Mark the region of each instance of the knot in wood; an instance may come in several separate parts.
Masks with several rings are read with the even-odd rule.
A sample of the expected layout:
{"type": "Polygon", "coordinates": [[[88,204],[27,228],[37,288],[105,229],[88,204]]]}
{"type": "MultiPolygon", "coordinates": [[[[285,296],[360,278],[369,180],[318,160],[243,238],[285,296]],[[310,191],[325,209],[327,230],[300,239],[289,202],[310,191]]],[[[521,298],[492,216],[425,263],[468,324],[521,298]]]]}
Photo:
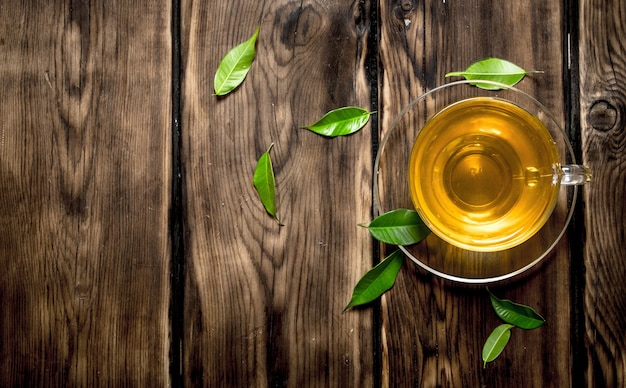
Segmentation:
{"type": "Polygon", "coordinates": [[[589,122],[592,127],[597,130],[602,131],[608,131],[615,127],[617,120],[618,116],[618,112],[615,106],[605,100],[600,100],[595,102],[594,102],[590,109],[589,114],[589,122]]]}
{"type": "Polygon", "coordinates": [[[402,11],[407,12],[411,11],[414,7],[413,2],[412,0],[402,0],[401,3],[401,7],[402,11]]]}

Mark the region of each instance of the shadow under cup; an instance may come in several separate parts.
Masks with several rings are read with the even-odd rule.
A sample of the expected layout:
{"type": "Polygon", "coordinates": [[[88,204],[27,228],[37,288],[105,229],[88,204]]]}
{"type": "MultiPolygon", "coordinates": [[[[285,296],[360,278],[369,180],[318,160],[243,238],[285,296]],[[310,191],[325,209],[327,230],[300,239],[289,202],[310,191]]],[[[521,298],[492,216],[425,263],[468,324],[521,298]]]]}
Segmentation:
{"type": "MultiPolygon", "coordinates": [[[[560,165],[575,165],[575,157],[567,137],[558,122],[546,108],[531,96],[514,88],[493,82],[483,82],[504,89],[498,90],[485,90],[472,85],[469,81],[457,81],[434,89],[424,94],[405,107],[395,119],[380,144],[375,163],[376,178],[374,182],[374,205],[377,215],[396,209],[414,209],[408,182],[410,157],[416,138],[426,122],[443,109],[456,102],[474,97],[489,97],[507,100],[522,108],[541,121],[549,131],[556,145],[560,165]]],[[[459,282],[480,284],[500,281],[522,273],[537,264],[549,254],[563,235],[572,216],[577,194],[577,185],[558,183],[556,203],[550,216],[540,229],[524,242],[511,248],[495,251],[479,251],[464,249],[445,241],[434,233],[418,244],[400,247],[406,255],[422,268],[443,278],[459,282]]]]}

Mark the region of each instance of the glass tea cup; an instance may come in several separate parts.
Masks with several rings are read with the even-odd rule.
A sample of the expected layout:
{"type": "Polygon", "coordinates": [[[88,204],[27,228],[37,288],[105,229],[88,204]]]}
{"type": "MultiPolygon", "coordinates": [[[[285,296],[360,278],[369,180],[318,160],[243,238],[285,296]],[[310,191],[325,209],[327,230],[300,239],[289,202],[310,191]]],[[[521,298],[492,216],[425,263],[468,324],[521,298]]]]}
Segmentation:
{"type": "Polygon", "coordinates": [[[485,90],[472,85],[472,81],[458,81],[433,89],[414,100],[399,113],[381,142],[375,164],[374,200],[377,214],[400,208],[414,208],[433,233],[422,243],[401,248],[409,258],[428,271],[447,279],[469,283],[487,283],[502,280],[523,272],[541,261],[556,245],[564,233],[571,218],[577,194],[577,186],[590,180],[589,168],[576,164],[571,144],[556,118],[533,97],[515,88],[494,82],[480,81],[486,85],[497,86],[502,90],[485,90]]]}

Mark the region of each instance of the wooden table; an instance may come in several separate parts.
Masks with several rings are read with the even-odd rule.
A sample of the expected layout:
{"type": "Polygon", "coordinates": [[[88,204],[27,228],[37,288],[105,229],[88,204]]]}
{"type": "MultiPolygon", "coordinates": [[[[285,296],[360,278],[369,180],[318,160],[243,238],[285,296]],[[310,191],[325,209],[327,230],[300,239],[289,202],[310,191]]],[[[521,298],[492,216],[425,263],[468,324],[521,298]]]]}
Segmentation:
{"type": "Polygon", "coordinates": [[[304,1],[81,1],[5,0],[0,6],[0,303],[0,386],[326,386],[349,387],[386,386],[626,386],[626,45],[626,5],[621,0],[539,1],[504,2],[480,0],[399,1],[332,0],[304,1]],[[359,224],[372,219],[373,154],[399,109],[424,91],[449,81],[444,74],[493,55],[545,73],[525,78],[518,87],[535,95],[564,121],[580,159],[594,171],[593,182],[585,188],[567,237],[540,267],[513,281],[491,286],[493,293],[534,307],[548,322],[537,330],[516,332],[501,356],[483,369],[480,350],[489,332],[500,322],[492,310],[484,287],[468,287],[435,278],[406,260],[393,289],[372,305],[342,313],[356,282],[385,252],[359,224]],[[213,75],[224,53],[250,36],[260,26],[256,59],[244,84],[224,99],[212,95],[213,75]],[[332,109],[354,104],[377,112],[360,133],[330,140],[299,128],[332,109]],[[265,213],[251,182],[256,161],[271,142],[281,226],[265,213]]]}

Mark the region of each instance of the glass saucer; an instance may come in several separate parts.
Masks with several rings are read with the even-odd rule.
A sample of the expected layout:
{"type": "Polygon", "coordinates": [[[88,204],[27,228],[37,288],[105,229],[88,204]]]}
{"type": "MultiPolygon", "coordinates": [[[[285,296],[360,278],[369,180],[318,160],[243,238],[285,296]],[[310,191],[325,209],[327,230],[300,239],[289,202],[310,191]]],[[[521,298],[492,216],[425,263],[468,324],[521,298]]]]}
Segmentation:
{"type": "MultiPolygon", "coordinates": [[[[559,151],[562,165],[576,164],[575,156],[566,134],[557,120],[544,106],[531,96],[515,88],[494,82],[483,81],[504,89],[495,91],[480,89],[465,80],[451,83],[435,88],[417,98],[401,110],[383,136],[375,161],[374,198],[375,216],[397,209],[415,209],[409,194],[408,179],[408,164],[413,144],[420,129],[431,116],[452,103],[467,98],[482,96],[501,98],[516,103],[541,120],[550,131],[559,151]]],[[[560,185],[557,202],[552,214],[544,226],[526,242],[509,249],[493,252],[478,252],[466,250],[450,244],[432,233],[421,243],[400,247],[406,256],[426,271],[448,280],[470,284],[484,284],[498,282],[521,274],[535,266],[548,256],[564,234],[573,213],[577,195],[577,186],[560,185]]]]}

